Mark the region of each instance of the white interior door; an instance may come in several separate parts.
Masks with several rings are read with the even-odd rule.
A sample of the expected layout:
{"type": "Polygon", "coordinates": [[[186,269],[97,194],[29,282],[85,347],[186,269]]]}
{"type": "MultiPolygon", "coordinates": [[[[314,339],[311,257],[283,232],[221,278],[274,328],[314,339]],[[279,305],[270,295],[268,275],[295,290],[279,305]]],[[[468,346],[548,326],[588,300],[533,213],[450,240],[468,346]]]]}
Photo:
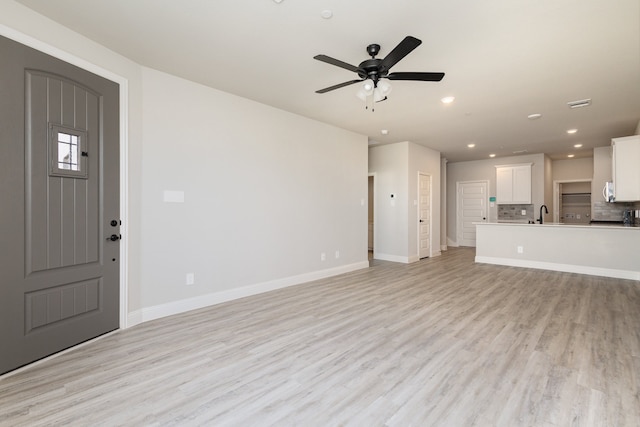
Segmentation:
{"type": "Polygon", "coordinates": [[[476,227],[473,223],[480,222],[486,222],[487,216],[487,205],[488,183],[485,181],[476,181],[474,182],[459,182],[456,184],[457,190],[457,240],[459,246],[476,246],[476,227]]]}
{"type": "Polygon", "coordinates": [[[419,227],[418,225],[419,258],[431,257],[431,175],[419,174],[418,198],[419,202],[419,227]]]}

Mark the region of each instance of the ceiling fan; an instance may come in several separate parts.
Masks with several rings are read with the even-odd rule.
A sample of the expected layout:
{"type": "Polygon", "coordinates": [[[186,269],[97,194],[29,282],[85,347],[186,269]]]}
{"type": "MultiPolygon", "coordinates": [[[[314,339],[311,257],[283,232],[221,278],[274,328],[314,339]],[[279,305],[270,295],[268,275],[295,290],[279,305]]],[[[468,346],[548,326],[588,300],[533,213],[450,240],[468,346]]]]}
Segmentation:
{"type": "MultiPolygon", "coordinates": [[[[421,44],[421,40],[411,36],[407,36],[383,59],[375,58],[380,50],[380,45],[376,44],[370,44],[366,49],[371,58],[362,62],[357,66],[352,65],[325,55],[315,55],[314,59],[349,70],[358,74],[359,79],[348,81],[322,89],[316,91],[316,93],[324,93],[360,82],[365,82],[365,91],[373,93],[381,79],[396,80],[423,81],[441,81],[445,74],[442,72],[400,72],[388,73],[391,68],[421,44]]],[[[382,84],[386,83],[387,89],[383,89],[381,93],[390,90],[390,85],[385,82],[381,82],[382,84]]],[[[386,96],[383,98],[375,100],[378,101],[386,99],[386,96]]]]}

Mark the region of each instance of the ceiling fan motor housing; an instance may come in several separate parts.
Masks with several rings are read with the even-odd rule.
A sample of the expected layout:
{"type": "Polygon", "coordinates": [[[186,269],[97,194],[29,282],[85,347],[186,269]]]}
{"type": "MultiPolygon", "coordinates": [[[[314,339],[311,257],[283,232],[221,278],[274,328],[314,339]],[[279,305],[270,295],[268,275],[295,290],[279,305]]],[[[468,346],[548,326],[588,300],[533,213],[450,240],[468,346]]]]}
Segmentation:
{"type": "Polygon", "coordinates": [[[382,61],[382,59],[377,59],[373,58],[364,61],[358,65],[358,75],[363,79],[372,79],[376,83],[378,79],[387,75],[387,70],[380,69],[380,64],[382,61]]]}

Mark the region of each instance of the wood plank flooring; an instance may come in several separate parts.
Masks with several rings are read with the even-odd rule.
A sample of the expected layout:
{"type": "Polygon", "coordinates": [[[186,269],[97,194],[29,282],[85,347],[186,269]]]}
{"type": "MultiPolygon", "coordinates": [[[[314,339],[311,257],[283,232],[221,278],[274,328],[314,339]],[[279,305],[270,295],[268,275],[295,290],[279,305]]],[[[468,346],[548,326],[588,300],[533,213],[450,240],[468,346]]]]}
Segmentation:
{"type": "Polygon", "coordinates": [[[639,426],[640,422],[640,282],[556,272],[478,264],[474,264],[474,249],[452,247],[441,256],[409,265],[372,261],[372,268],[149,322],[111,335],[16,374],[0,379],[0,426],[70,425],[75,426],[494,426],[639,426]]]}

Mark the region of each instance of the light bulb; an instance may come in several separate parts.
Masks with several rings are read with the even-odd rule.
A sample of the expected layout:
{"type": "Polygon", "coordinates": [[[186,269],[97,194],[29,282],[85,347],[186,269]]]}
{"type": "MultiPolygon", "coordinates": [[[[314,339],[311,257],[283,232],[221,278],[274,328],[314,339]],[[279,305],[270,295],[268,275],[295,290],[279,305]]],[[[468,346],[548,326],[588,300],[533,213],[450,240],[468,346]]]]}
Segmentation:
{"type": "Polygon", "coordinates": [[[373,81],[371,80],[365,80],[362,86],[363,90],[369,95],[372,93],[375,86],[373,81]]]}

